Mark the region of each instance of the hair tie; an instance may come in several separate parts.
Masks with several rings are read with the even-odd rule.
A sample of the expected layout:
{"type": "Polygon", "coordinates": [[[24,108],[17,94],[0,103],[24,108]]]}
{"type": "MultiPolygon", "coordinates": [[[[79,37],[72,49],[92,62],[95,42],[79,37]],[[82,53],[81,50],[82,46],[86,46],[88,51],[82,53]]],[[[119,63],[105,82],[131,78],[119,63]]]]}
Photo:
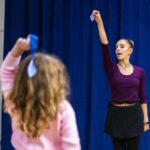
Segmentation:
{"type": "Polygon", "coordinates": [[[35,76],[36,72],[37,74],[37,69],[34,63],[34,55],[37,51],[38,45],[38,38],[39,40],[38,36],[31,34],[29,36],[30,44],[31,54],[31,58],[27,68],[27,73],[29,78],[33,78],[31,77],[35,76]]]}

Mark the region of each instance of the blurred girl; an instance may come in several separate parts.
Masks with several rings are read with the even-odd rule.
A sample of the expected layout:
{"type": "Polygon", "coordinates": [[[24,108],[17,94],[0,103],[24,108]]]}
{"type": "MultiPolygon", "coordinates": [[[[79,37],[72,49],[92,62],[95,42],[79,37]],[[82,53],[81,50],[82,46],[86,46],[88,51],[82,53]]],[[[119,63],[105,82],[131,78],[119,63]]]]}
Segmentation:
{"type": "Polygon", "coordinates": [[[56,57],[40,53],[36,53],[33,55],[27,57],[20,63],[21,56],[24,51],[29,51],[30,47],[30,37],[26,38],[19,38],[14,46],[10,52],[9,52],[1,66],[1,77],[2,89],[5,101],[5,109],[11,117],[12,123],[12,135],[11,142],[15,150],[76,150],[80,150],[80,143],[74,110],[70,104],[66,99],[69,93],[69,85],[67,73],[64,64],[56,57]]]}

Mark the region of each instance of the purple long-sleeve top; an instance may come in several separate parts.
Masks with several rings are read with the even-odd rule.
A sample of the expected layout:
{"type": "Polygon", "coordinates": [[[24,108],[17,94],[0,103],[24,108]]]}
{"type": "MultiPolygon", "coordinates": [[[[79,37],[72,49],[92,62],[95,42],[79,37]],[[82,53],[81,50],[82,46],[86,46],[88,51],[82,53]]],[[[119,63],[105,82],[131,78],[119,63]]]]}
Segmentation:
{"type": "Polygon", "coordinates": [[[133,70],[132,74],[128,75],[123,75],[120,71],[117,64],[112,61],[110,53],[109,45],[107,44],[102,44],[103,61],[105,70],[107,75],[112,94],[111,98],[111,102],[114,103],[120,104],[122,103],[126,103],[130,104],[140,102],[141,104],[146,103],[145,84],[145,80],[144,69],[140,67],[134,66],[133,65],[133,70]]]}

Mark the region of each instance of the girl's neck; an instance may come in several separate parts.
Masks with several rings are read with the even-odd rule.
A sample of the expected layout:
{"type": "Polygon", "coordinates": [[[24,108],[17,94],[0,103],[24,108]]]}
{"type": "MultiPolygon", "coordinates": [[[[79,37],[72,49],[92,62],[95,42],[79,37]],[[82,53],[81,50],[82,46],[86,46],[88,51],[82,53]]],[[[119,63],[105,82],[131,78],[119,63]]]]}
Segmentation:
{"type": "Polygon", "coordinates": [[[123,68],[126,68],[131,67],[131,62],[130,64],[129,60],[125,60],[123,61],[119,61],[118,65],[123,68]]]}

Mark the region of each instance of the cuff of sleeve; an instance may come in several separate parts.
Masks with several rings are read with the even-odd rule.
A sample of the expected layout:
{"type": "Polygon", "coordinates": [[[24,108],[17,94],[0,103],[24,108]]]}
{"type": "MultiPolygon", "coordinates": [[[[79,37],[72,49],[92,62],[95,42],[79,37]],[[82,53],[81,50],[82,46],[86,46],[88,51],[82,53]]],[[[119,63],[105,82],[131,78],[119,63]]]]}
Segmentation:
{"type": "Polygon", "coordinates": [[[147,102],[148,101],[144,100],[139,103],[143,104],[147,104],[147,102]]]}
{"type": "Polygon", "coordinates": [[[101,43],[103,49],[105,49],[109,48],[109,44],[107,44],[101,43]]]}

